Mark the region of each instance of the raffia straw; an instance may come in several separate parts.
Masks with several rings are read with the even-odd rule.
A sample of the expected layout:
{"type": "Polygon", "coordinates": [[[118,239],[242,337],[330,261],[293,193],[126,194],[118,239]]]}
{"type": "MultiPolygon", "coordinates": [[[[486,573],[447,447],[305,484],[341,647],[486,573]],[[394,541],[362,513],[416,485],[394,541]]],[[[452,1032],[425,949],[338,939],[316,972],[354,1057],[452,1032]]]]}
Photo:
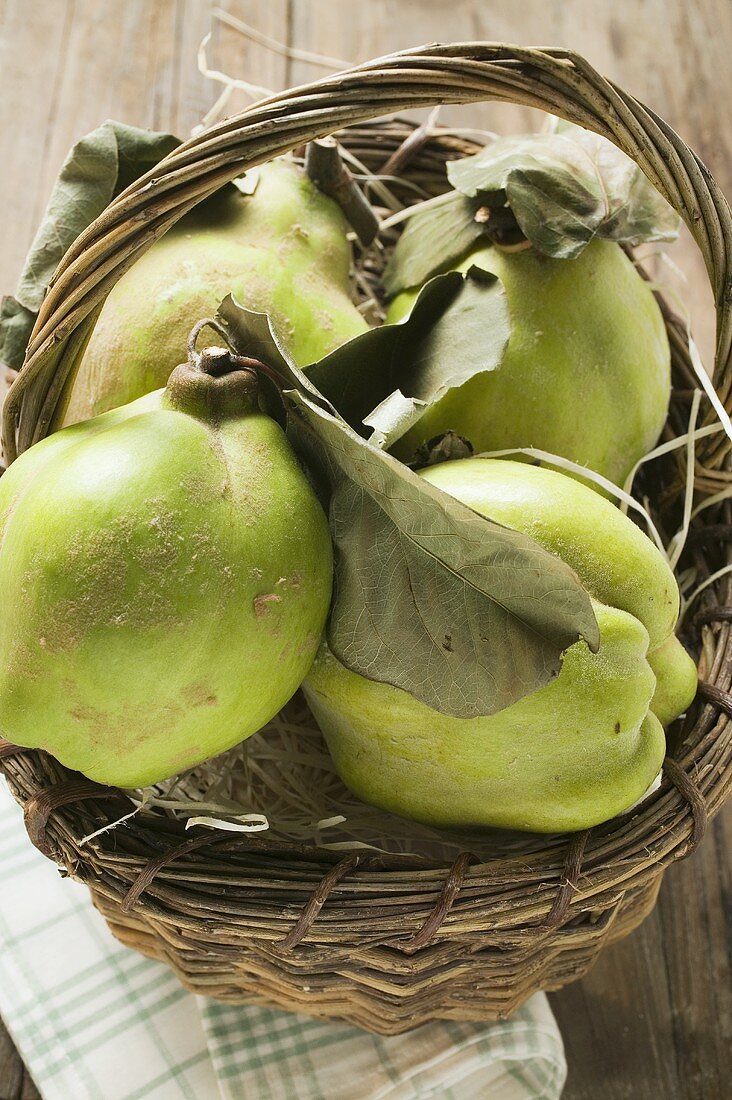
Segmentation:
{"type": "Polygon", "coordinates": [[[289,60],[295,60],[330,70],[346,69],[352,66],[353,62],[289,46],[255,28],[220,8],[215,8],[212,12],[212,18],[235,30],[249,40],[289,60]]]}
{"type": "MultiPolygon", "coordinates": [[[[273,90],[241,79],[231,77],[219,70],[210,68],[207,61],[206,48],[212,36],[210,31],[203,38],[198,48],[197,57],[199,72],[205,77],[225,86],[225,91],[229,96],[234,89],[243,90],[255,100],[268,97],[274,94],[273,90]]],[[[206,116],[209,125],[215,115],[211,118],[206,116]]]]}
{"type": "Polygon", "coordinates": [[[562,456],[536,448],[526,447],[515,447],[480,453],[474,457],[484,459],[508,457],[516,454],[520,454],[547,462],[593,482],[605,491],[623,501],[640,514],[646,524],[653,539],[661,553],[666,557],[666,548],[647,508],[610,480],[585,466],[574,462],[562,456]]]}
{"type": "Polygon", "coordinates": [[[485,833],[455,831],[452,835],[384,812],[364,803],[349,791],[338,776],[324,740],[304,700],[298,695],[261,731],[224,754],[184,774],[150,788],[127,792],[136,804],[133,814],[122,816],[106,828],[116,827],[141,812],[163,814],[184,823],[186,829],[201,826],[220,831],[264,833],[273,841],[304,842],[325,850],[357,849],[406,854],[427,859],[453,858],[467,847],[488,855],[492,843],[485,833]]]}
{"type": "Polygon", "coordinates": [[[696,425],[702,394],[702,390],[696,390],[693,395],[687,435],[686,454],[686,480],[682,524],[679,530],[670,541],[667,550],[669,564],[672,570],[676,568],[684,548],[688,533],[693,503],[695,458],[696,425]]]}

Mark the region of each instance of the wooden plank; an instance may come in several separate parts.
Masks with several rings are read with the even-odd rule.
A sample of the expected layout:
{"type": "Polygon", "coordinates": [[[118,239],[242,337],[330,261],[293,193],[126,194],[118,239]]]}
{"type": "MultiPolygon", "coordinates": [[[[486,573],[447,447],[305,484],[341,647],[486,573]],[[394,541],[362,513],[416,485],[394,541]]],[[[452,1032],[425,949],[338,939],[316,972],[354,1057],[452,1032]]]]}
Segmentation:
{"type": "MultiPolygon", "coordinates": [[[[203,0],[185,0],[176,51],[178,75],[176,100],[173,106],[173,114],[176,120],[176,133],[186,137],[193,126],[199,123],[206,110],[213,105],[223,86],[201,75],[197,70],[196,55],[204,35],[211,32],[211,40],[207,50],[207,59],[210,68],[219,70],[228,75],[271,90],[278,90],[286,86],[287,60],[283,57],[262,48],[212,15],[213,9],[220,9],[235,19],[254,26],[262,34],[279,39],[287,25],[288,0],[273,0],[253,5],[249,0],[203,0]]],[[[225,113],[230,115],[245,108],[253,97],[237,89],[228,102],[225,113]]]]}
{"type": "MultiPolygon", "coordinates": [[[[212,19],[212,10],[218,6],[240,19],[252,19],[252,5],[245,0],[157,0],[153,5],[144,0],[74,0],[6,0],[0,14],[2,88],[0,138],[0,162],[14,169],[0,173],[0,209],[13,215],[4,221],[4,246],[0,256],[0,290],[12,290],[61,163],[74,142],[110,116],[135,125],[169,130],[185,138],[214,102],[222,88],[198,72],[196,56],[200,40],[211,29],[210,65],[266,87],[283,87],[287,62],[212,19]]],[[[259,29],[271,36],[280,34],[287,21],[287,0],[269,0],[262,8],[259,29]]],[[[251,99],[239,91],[231,100],[227,113],[243,108],[251,99]]]]}
{"type": "Polygon", "coordinates": [[[730,971],[729,899],[732,894],[731,863],[732,843],[732,816],[727,810],[716,822],[695,857],[668,870],[656,910],[633,936],[605,950],[588,977],[550,997],[562,1032],[570,1070],[564,1100],[636,1100],[640,1097],[662,1097],[666,1100],[718,1100],[727,1093],[732,1065],[732,975],[730,971]]]}
{"type": "MultiPolygon", "coordinates": [[[[729,52],[732,39],[732,5],[726,0],[704,0],[690,5],[681,0],[639,0],[630,4],[605,4],[598,0],[570,0],[548,3],[544,0],[493,0],[489,5],[479,0],[412,0],[408,5],[394,0],[341,0],[336,6],[328,0],[292,0],[292,36],[299,47],[356,61],[431,41],[483,39],[529,45],[561,45],[579,52],[604,74],[647,103],[693,144],[713,172],[723,178],[732,160],[732,132],[727,117],[728,97],[720,96],[719,75],[729,71],[729,52]]],[[[704,265],[688,236],[671,251],[675,261],[682,264],[689,280],[682,290],[705,361],[712,362],[714,319],[704,265]]],[[[540,125],[541,113],[517,106],[491,103],[443,109],[442,118],[452,124],[477,126],[500,132],[515,132],[540,125]]],[[[312,67],[293,61],[290,72],[295,82],[313,77],[312,67]]]]}
{"type": "Polygon", "coordinates": [[[40,1095],[14,1046],[10,1037],[0,1019],[0,1100],[40,1100],[40,1095]]]}
{"type": "MultiPolygon", "coordinates": [[[[12,292],[55,179],[69,149],[77,140],[111,116],[135,125],[168,130],[185,138],[217,99],[222,87],[201,75],[197,66],[197,49],[206,32],[212,31],[209,65],[268,88],[284,87],[287,60],[259,47],[211,17],[217,6],[239,19],[252,19],[252,5],[244,0],[157,0],[153,5],[144,0],[38,0],[4,0],[0,9],[0,68],[3,92],[0,102],[0,164],[13,166],[0,174],[0,211],[11,211],[3,223],[4,246],[0,254],[0,294],[12,292]]],[[[287,0],[269,0],[257,20],[260,31],[276,38],[287,23],[287,0]]],[[[237,90],[227,108],[228,113],[242,109],[252,98],[237,90]]],[[[0,402],[7,388],[6,377],[0,377],[0,402]]]]}
{"type": "Polygon", "coordinates": [[[46,198],[45,179],[49,140],[55,125],[54,92],[62,75],[65,47],[71,16],[70,0],[59,0],[54,4],[33,4],[33,19],[28,18],[29,4],[24,0],[5,0],[0,11],[0,71],[2,83],[0,106],[0,206],[3,224],[3,245],[0,255],[0,291],[4,293],[13,287],[36,227],[39,212],[46,198]]]}
{"type": "Polygon", "coordinates": [[[9,1035],[0,1021],[0,1100],[15,1100],[21,1093],[24,1071],[23,1063],[15,1048],[9,1035]]]}

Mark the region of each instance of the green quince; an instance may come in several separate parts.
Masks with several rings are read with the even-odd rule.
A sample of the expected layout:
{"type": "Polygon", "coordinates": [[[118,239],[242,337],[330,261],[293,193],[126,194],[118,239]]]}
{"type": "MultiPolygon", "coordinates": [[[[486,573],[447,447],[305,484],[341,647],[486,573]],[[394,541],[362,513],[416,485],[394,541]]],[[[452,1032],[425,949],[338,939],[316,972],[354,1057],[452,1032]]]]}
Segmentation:
{"type": "Polygon", "coordinates": [[[399,688],[367,679],[346,669],[324,644],[304,684],[305,694],[327,741],[340,775],[358,797],[392,812],[439,826],[488,826],[540,832],[571,831],[590,827],[623,812],[644,794],[660,770],[665,752],[663,726],[689,706],[697,686],[693,663],[673,635],[679,604],[678,588],[666,560],[635,524],[605,499],[581,483],[554,470],[507,460],[467,459],[442,463],[421,472],[426,479],[492,520],[525,533],[572,566],[593,599],[602,644],[595,655],[582,640],[567,649],[559,676],[550,684],[494,715],[458,720],[427,707],[399,688]]]}
{"type": "Polygon", "coordinates": [[[0,480],[0,735],[19,745],[46,749],[65,765],[101,782],[132,788],[150,784],[200,763],[254,733],[275,714],[299,686],[316,653],[328,611],[332,581],[331,543],[326,517],[280,426],[258,409],[256,375],[235,367],[220,348],[174,370],[167,386],[128,405],[54,434],[22,455],[0,480]]]}
{"type": "Polygon", "coordinates": [[[285,339],[297,364],[307,366],[369,327],[348,295],[351,254],[345,218],[335,202],[320,192],[299,166],[282,158],[262,166],[254,195],[243,195],[232,186],[195,208],[140,257],[110,292],[94,328],[75,376],[68,383],[56,418],[57,426],[73,424],[120,406],[166,384],[192,326],[199,317],[213,315],[222,299],[231,292],[247,309],[267,313],[285,339]]]}
{"type": "MultiPolygon", "coordinates": [[[[505,287],[511,320],[511,333],[504,360],[496,371],[480,373],[436,402],[392,449],[398,457],[408,462],[422,443],[451,430],[468,439],[476,453],[528,446],[565,457],[621,485],[636,462],[654,446],[665,423],[670,395],[670,351],[662,315],[650,288],[616,242],[596,239],[575,259],[552,259],[531,248],[512,252],[493,246],[475,248],[454,268],[466,272],[473,264],[497,275],[505,287]]],[[[387,313],[387,321],[396,322],[410,311],[418,291],[410,289],[396,296],[387,313]]]]}

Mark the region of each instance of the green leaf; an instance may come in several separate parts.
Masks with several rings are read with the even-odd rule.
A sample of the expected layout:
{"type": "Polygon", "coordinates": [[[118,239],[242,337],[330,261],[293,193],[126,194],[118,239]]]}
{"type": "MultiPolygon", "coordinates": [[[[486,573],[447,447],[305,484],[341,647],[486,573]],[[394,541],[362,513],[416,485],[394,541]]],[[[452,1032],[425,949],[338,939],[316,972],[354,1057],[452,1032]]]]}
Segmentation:
{"type": "Polygon", "coordinates": [[[500,367],[509,341],[510,319],[504,287],[498,277],[474,265],[462,279],[453,298],[439,317],[433,311],[429,293],[430,283],[422,289],[409,316],[400,324],[386,327],[395,334],[392,339],[392,380],[398,387],[363,418],[363,422],[375,430],[371,440],[387,450],[418,420],[425,410],[437,402],[451,389],[461,386],[477,374],[489,372],[500,367]]]}
{"type": "Polygon", "coordinates": [[[17,371],[23,361],[29,337],[35,321],[36,313],[26,308],[14,296],[4,296],[0,305],[0,363],[17,371]]]}
{"type": "Polygon", "coordinates": [[[419,314],[397,324],[385,324],[359,335],[318,362],[307,367],[307,376],[320,393],[326,397],[350,425],[358,431],[364,433],[364,420],[375,407],[399,387],[401,378],[406,379],[415,344],[421,343],[431,327],[443,322],[458,299],[464,283],[462,274],[450,272],[435,278],[422,288],[418,298],[419,314]]]}
{"type": "Polygon", "coordinates": [[[24,265],[14,299],[10,299],[0,315],[0,355],[7,366],[17,370],[21,366],[32,328],[51,279],[62,257],[79,234],[100,214],[113,198],[179,144],[179,140],[171,135],[145,130],[108,120],[77,143],[68,154],[53,188],[49,202],[24,265]]]}
{"type": "Polygon", "coordinates": [[[300,388],[314,399],[327,406],[328,402],[290,356],[286,349],[286,337],[275,331],[272,320],[267,314],[251,310],[244,306],[230,293],[220,304],[216,316],[226,330],[230,346],[239,354],[257,359],[269,366],[279,374],[284,384],[300,388]]]}
{"type": "Polygon", "coordinates": [[[504,196],[522,232],[539,250],[557,258],[568,258],[577,254],[591,239],[601,224],[604,208],[602,187],[585,154],[575,143],[560,135],[533,134],[500,139],[471,157],[447,165],[449,181],[464,194],[476,197],[488,193],[504,196]]]}
{"type": "Polygon", "coordinates": [[[464,718],[496,712],[549,682],[559,671],[563,651],[581,636],[595,649],[600,641],[590,598],[571,569],[528,537],[489,521],[433,486],[353,430],[288,357],[285,346],[274,331],[267,340],[252,334],[258,323],[229,296],[219,310],[236,352],[251,355],[256,346],[291,388],[285,392],[291,407],[289,433],[295,447],[328,489],[330,522],[335,548],[335,595],[328,628],[329,645],[345,666],[368,678],[396,685],[438,711],[464,718]]]}
{"type": "Polygon", "coordinates": [[[383,283],[390,297],[401,290],[420,285],[437,272],[443,271],[459,260],[482,235],[482,227],[474,218],[480,203],[461,194],[456,190],[427,203],[408,219],[404,231],[383,273],[383,283]]]}
{"type": "Polygon", "coordinates": [[[118,168],[116,182],[113,189],[114,198],[181,144],[181,139],[169,133],[131,126],[114,120],[107,120],[100,129],[107,126],[112,130],[117,141],[118,157],[118,168]]]}
{"type": "MultiPolygon", "coordinates": [[[[555,258],[573,258],[596,236],[634,245],[644,241],[673,239],[677,234],[680,220],[632,160],[605,138],[570,123],[558,123],[552,132],[500,138],[473,156],[447,164],[448,179],[457,190],[474,201],[505,201],[525,237],[540,251],[555,258]]],[[[429,233],[429,224],[423,224],[423,229],[429,233]]]]}
{"type": "Polygon", "coordinates": [[[637,165],[611,142],[590,131],[563,120],[556,120],[555,132],[561,136],[569,138],[583,148],[594,164],[603,188],[606,205],[606,215],[599,235],[633,246],[649,241],[674,240],[678,235],[681,218],[653,186],[637,165]]]}
{"type": "Polygon", "coordinates": [[[310,380],[356,431],[363,432],[363,424],[373,429],[372,441],[388,450],[448,390],[462,385],[476,374],[494,370],[501,364],[510,335],[509,313],[504,289],[497,276],[473,266],[464,277],[455,271],[435,277],[422,288],[406,320],[368,331],[339,348],[318,363],[305,369],[310,380]]]}
{"type": "MultiPolygon", "coordinates": [[[[506,294],[498,277],[475,266],[464,275],[454,271],[432,278],[421,290],[408,317],[397,324],[386,324],[359,335],[316,363],[304,368],[303,383],[315,400],[324,398],[360,435],[372,428],[371,440],[387,450],[437,401],[451,388],[461,386],[474,375],[499,368],[509,340],[510,324],[506,294]]],[[[281,370],[284,358],[272,335],[266,315],[246,310],[229,297],[219,310],[224,322],[234,316],[240,348],[270,364],[275,357],[281,370]]]]}
{"type": "Polygon", "coordinates": [[[298,390],[288,394],[325,455],[330,493],[330,521],[336,553],[335,599],[328,629],[328,645],[345,666],[369,678],[400,687],[437,711],[464,718],[497,712],[546,684],[560,669],[562,652],[582,635],[594,646],[600,641],[589,597],[570,568],[529,538],[483,518],[373,446],[298,390]]]}

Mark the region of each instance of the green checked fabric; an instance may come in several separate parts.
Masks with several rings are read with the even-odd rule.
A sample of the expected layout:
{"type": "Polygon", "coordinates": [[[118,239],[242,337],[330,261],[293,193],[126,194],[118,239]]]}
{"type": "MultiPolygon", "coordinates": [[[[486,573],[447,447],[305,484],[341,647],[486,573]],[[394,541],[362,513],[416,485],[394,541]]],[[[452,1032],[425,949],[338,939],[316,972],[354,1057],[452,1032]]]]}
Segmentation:
{"type": "Polygon", "coordinates": [[[492,1025],[448,1022],[431,1024],[403,1036],[380,1038],[343,1025],[252,1006],[232,1006],[193,996],[182,988],[167,968],[119,945],[110,934],[83,887],[62,878],[28,842],[20,812],[2,783],[0,787],[0,1012],[43,1096],[49,1100],[338,1100],[479,1100],[555,1100],[561,1093],[566,1073],[561,1037],[544,995],[536,995],[508,1022],[492,1025]]]}

